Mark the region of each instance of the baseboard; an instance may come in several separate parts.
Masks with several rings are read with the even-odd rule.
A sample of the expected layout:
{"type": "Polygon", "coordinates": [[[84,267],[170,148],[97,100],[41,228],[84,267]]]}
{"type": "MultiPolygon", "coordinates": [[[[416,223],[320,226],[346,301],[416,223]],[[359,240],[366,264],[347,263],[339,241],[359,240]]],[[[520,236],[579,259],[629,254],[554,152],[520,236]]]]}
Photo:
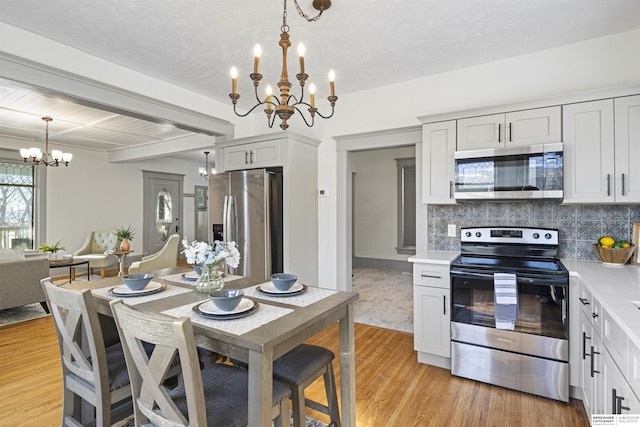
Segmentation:
{"type": "Polygon", "coordinates": [[[353,257],[352,268],[372,268],[390,270],[400,271],[405,272],[412,272],[412,263],[405,261],[401,260],[397,260],[377,259],[371,258],[353,257]]]}
{"type": "Polygon", "coordinates": [[[422,352],[417,352],[417,359],[419,363],[427,364],[430,365],[446,369],[451,371],[451,359],[449,358],[422,352]]]}

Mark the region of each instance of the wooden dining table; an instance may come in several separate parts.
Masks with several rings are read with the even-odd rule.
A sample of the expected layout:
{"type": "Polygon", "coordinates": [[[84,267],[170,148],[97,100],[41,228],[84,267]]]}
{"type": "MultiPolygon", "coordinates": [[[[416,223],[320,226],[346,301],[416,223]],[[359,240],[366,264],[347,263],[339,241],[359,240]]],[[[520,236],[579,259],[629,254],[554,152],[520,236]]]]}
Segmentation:
{"type": "MultiPolygon", "coordinates": [[[[340,392],[342,427],[355,427],[356,413],[354,318],[354,304],[358,297],[358,293],[328,290],[309,285],[305,293],[306,302],[293,304],[294,299],[289,297],[270,297],[262,295],[255,288],[266,281],[249,277],[238,277],[225,281],[225,288],[245,289],[245,296],[258,304],[258,312],[249,316],[231,321],[206,319],[189,309],[193,306],[208,299],[208,295],[196,292],[194,286],[180,279],[181,275],[191,273],[190,269],[178,267],[154,272],[154,281],[165,283],[167,289],[157,293],[153,299],[136,302],[136,297],[123,298],[125,302],[142,311],[168,314],[183,313],[191,317],[197,345],[219,354],[243,361],[249,365],[249,426],[271,426],[272,410],[272,367],[273,361],[334,323],[339,322],[340,392]],[[240,329],[229,329],[231,322],[240,329]],[[275,317],[267,316],[273,312],[275,317]],[[255,324],[258,319],[263,323],[255,324]]],[[[67,289],[92,289],[99,313],[113,317],[108,302],[114,298],[107,290],[124,283],[122,277],[110,277],[88,282],[77,281],[63,286],[67,289]]]]}

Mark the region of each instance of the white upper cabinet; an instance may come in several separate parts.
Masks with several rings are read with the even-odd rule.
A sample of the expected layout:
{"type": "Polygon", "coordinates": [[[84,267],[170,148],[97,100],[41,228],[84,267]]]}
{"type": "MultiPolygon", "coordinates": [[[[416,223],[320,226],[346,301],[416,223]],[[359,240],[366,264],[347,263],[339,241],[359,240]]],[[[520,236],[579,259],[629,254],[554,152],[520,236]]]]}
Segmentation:
{"type": "Polygon", "coordinates": [[[565,105],[563,109],[564,175],[564,203],[640,203],[640,171],[638,167],[640,156],[640,96],[625,97],[565,105]]]}
{"type": "Polygon", "coordinates": [[[453,159],[456,148],[456,124],[455,120],[443,122],[423,124],[423,142],[422,161],[423,169],[422,202],[432,204],[455,204],[454,193],[454,186],[455,172],[453,159]]]}
{"type": "Polygon", "coordinates": [[[615,130],[615,194],[616,202],[627,203],[640,203],[640,95],[616,98],[614,102],[615,130]]]}
{"type": "Polygon", "coordinates": [[[241,170],[267,167],[282,166],[281,147],[281,140],[277,139],[230,146],[225,148],[223,160],[224,164],[224,170],[241,170]]]}
{"type": "Polygon", "coordinates": [[[491,148],[499,148],[556,142],[561,142],[561,106],[548,107],[461,119],[457,121],[457,151],[491,148]]]}

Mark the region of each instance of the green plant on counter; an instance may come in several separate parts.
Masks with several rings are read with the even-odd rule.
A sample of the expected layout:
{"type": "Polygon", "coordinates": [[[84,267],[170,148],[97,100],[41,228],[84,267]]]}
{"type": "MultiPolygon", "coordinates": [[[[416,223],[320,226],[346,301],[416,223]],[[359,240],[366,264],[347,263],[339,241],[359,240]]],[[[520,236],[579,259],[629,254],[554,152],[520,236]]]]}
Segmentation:
{"type": "Polygon", "coordinates": [[[65,250],[65,247],[61,245],[61,241],[57,241],[56,243],[52,245],[45,243],[37,248],[36,249],[43,252],[48,252],[55,253],[60,250],[65,250]]]}
{"type": "Polygon", "coordinates": [[[121,241],[124,239],[133,240],[135,234],[135,230],[130,224],[129,226],[125,228],[126,227],[122,226],[115,231],[118,240],[121,241]]]}

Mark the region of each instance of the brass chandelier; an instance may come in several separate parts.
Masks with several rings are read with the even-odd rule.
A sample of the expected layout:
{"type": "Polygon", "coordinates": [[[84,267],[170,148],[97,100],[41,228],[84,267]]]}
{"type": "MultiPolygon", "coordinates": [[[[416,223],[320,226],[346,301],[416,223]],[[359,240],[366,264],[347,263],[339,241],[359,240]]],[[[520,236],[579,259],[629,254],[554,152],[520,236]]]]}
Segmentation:
{"type": "Polygon", "coordinates": [[[73,156],[71,153],[64,153],[59,150],[52,150],[50,155],[49,152],[49,144],[48,135],[49,123],[53,120],[50,116],[45,116],[41,119],[46,122],[45,137],[45,149],[44,153],[38,148],[23,148],[18,151],[26,164],[29,161],[36,165],[53,166],[59,166],[63,163],[67,167],[73,156]],[[49,160],[49,156],[51,156],[51,160],[49,160]]]}
{"type": "MultiPolygon", "coordinates": [[[[279,95],[274,95],[271,85],[266,86],[266,96],[262,101],[258,93],[258,87],[263,76],[259,72],[259,67],[261,51],[260,45],[256,45],[254,49],[254,66],[253,71],[249,76],[253,82],[255,95],[257,102],[247,113],[241,114],[236,111],[237,100],[241,97],[237,91],[237,68],[233,66],[231,70],[232,84],[232,91],[229,95],[232,101],[235,114],[240,117],[245,117],[258,107],[264,104],[269,128],[273,127],[277,115],[281,120],[280,128],[286,130],[289,126],[287,122],[297,110],[308,128],[314,125],[316,115],[326,120],[333,116],[335,104],[338,98],[335,94],[334,80],[336,76],[332,68],[329,72],[329,78],[330,94],[327,98],[331,106],[331,113],[326,116],[319,112],[315,105],[315,84],[309,84],[309,102],[304,101],[304,92],[305,84],[309,76],[305,73],[304,62],[304,46],[301,42],[298,47],[300,71],[296,76],[300,86],[300,94],[299,98],[289,93],[293,84],[289,81],[287,66],[287,51],[291,44],[289,34],[289,27],[287,23],[287,0],[284,0],[283,20],[279,44],[282,49],[282,68],[280,80],[277,84],[279,91],[279,95]],[[311,119],[306,118],[302,108],[306,108],[311,119]]],[[[320,12],[314,17],[309,17],[300,9],[297,0],[293,0],[299,15],[303,17],[309,22],[318,20],[324,11],[328,9],[331,4],[330,0],[313,0],[313,7],[320,12]]]]}

